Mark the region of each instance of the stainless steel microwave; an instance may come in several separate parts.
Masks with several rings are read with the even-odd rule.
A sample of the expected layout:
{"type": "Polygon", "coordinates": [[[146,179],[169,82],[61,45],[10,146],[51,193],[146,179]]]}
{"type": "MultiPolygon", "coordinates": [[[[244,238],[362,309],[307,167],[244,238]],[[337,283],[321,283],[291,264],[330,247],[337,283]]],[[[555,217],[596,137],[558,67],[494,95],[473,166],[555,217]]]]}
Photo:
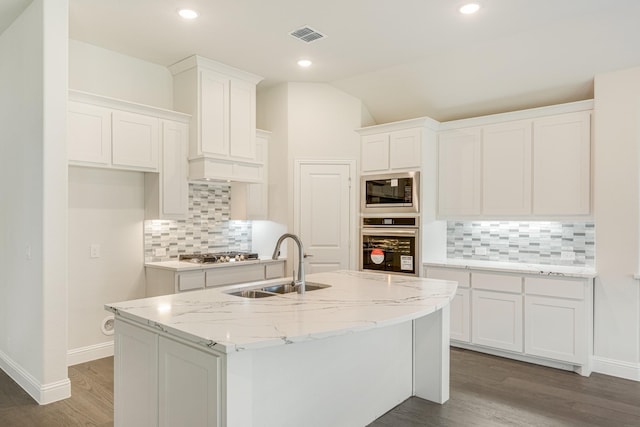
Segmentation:
{"type": "Polygon", "coordinates": [[[419,202],[420,174],[417,170],[413,172],[408,172],[377,175],[367,175],[361,177],[361,213],[368,214],[380,213],[384,214],[391,213],[419,213],[419,202]]]}

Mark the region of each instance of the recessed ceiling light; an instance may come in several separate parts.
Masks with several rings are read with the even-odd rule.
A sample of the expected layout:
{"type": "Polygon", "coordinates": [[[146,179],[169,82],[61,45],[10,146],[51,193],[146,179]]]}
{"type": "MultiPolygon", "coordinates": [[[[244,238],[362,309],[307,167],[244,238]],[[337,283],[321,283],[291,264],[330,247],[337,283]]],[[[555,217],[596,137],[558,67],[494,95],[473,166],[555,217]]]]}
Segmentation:
{"type": "Polygon", "coordinates": [[[459,11],[464,14],[472,14],[477,12],[480,8],[480,4],[476,3],[469,3],[460,7],[459,11]]]}
{"type": "Polygon", "coordinates": [[[181,9],[177,12],[182,18],[187,19],[194,19],[198,17],[198,13],[196,11],[189,9],[181,9]]]}
{"type": "Polygon", "coordinates": [[[312,61],[311,61],[307,59],[302,59],[297,62],[297,64],[301,67],[306,68],[312,65],[312,61]]]}

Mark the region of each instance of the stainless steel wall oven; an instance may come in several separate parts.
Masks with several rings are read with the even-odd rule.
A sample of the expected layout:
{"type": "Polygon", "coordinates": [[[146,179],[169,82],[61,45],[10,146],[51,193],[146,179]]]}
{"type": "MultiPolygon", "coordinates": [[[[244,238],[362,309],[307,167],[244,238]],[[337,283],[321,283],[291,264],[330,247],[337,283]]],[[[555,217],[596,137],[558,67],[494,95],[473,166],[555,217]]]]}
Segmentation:
{"type": "Polygon", "coordinates": [[[408,216],[403,217],[362,217],[361,238],[360,269],[364,271],[371,271],[419,276],[420,262],[420,241],[419,216],[408,216]]]}

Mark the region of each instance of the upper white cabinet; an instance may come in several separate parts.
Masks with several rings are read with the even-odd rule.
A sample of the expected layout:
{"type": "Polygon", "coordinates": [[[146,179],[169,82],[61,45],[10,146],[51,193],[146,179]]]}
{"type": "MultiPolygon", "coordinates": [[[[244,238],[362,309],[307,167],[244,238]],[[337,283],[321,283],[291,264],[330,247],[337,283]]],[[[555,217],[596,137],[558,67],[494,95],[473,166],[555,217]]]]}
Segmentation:
{"type": "Polygon", "coordinates": [[[413,170],[418,170],[422,168],[425,151],[423,147],[428,137],[428,133],[437,127],[437,123],[429,119],[423,118],[358,129],[357,131],[361,136],[361,170],[362,174],[391,172],[413,170]]]}
{"type": "Polygon", "coordinates": [[[112,162],[114,166],[120,166],[154,170],[158,170],[159,132],[159,119],[156,117],[116,110],[112,114],[112,162]]]}
{"type": "Polygon", "coordinates": [[[438,150],[438,217],[466,217],[505,218],[575,216],[590,214],[590,166],[591,158],[590,111],[591,103],[582,102],[559,106],[449,123],[442,125],[446,129],[439,133],[438,150]],[[556,110],[582,110],[550,114],[556,110]],[[512,120],[527,115],[536,116],[520,120],[512,120]]]}
{"type": "Polygon", "coordinates": [[[533,177],[533,213],[537,215],[559,215],[590,214],[590,168],[591,160],[590,111],[582,111],[536,120],[534,124],[533,177]]]}
{"type": "Polygon", "coordinates": [[[479,215],[481,208],[480,192],[481,188],[481,130],[477,128],[469,128],[443,132],[438,135],[438,215],[479,215]]]}
{"type": "Polygon", "coordinates": [[[258,129],[256,132],[256,160],[260,162],[263,166],[261,171],[262,181],[258,183],[231,182],[230,220],[268,220],[268,143],[270,132],[258,129]]]}
{"type": "Polygon", "coordinates": [[[224,180],[251,182],[260,182],[260,163],[256,158],[255,131],[256,101],[256,85],[263,78],[199,56],[192,56],[172,65],[170,69],[174,76],[174,105],[176,109],[192,115],[189,149],[191,179],[224,180]]]}
{"type": "Polygon", "coordinates": [[[68,101],[68,158],[70,162],[74,162],[104,166],[108,166],[111,162],[111,116],[112,112],[110,109],[82,102],[68,101]]]}

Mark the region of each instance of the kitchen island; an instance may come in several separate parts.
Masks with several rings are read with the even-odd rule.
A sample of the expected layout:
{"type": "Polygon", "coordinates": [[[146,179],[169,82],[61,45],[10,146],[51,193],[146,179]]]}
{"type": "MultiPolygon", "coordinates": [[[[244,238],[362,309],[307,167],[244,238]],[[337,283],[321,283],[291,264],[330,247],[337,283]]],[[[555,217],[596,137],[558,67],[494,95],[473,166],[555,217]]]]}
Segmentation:
{"type": "Polygon", "coordinates": [[[306,282],[330,286],[301,294],[291,293],[260,298],[243,298],[229,293],[242,289],[263,287],[279,280],[182,293],[106,305],[115,315],[115,426],[167,425],[276,426],[349,426],[366,425],[412,395],[443,404],[449,397],[449,305],[457,286],[455,282],[352,271],[309,274],[306,282]]]}

